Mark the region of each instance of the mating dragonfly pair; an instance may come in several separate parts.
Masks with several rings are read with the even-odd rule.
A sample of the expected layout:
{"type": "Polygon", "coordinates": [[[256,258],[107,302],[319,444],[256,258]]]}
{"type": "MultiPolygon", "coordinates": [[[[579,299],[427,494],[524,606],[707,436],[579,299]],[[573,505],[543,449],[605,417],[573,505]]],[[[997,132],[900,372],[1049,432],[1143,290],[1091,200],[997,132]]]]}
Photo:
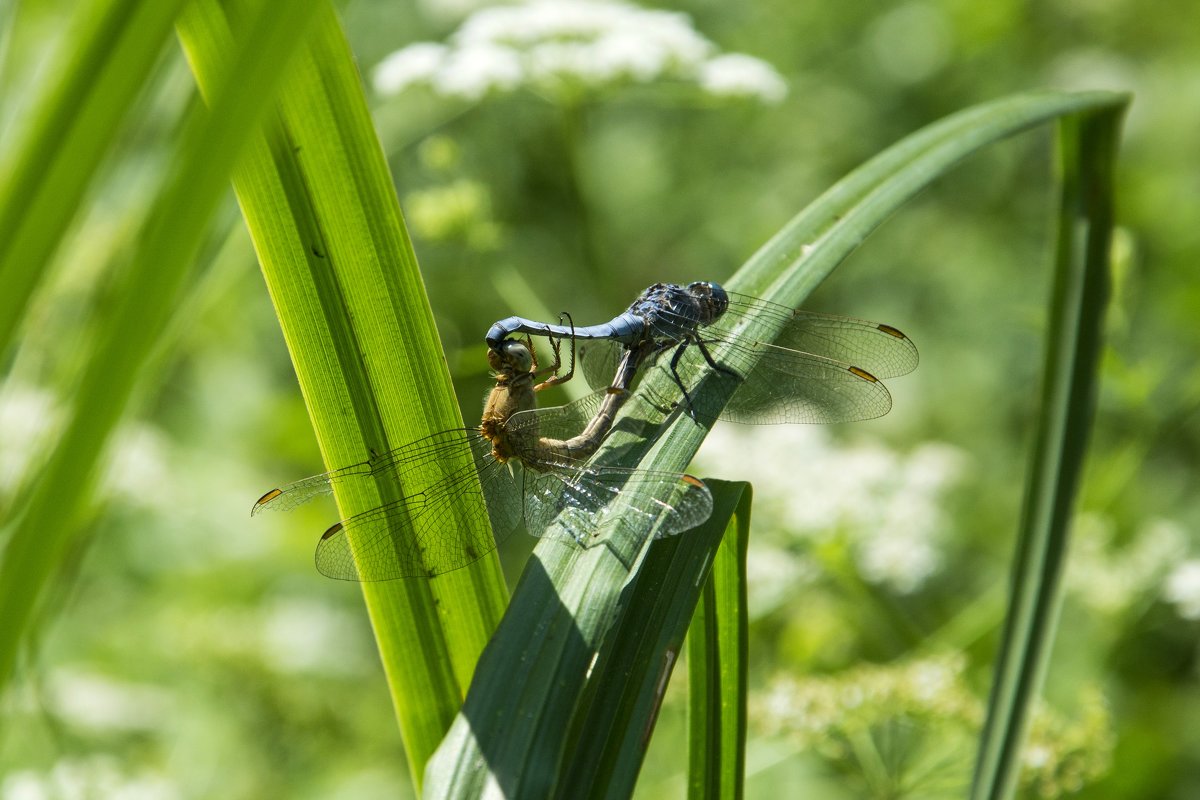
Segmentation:
{"type": "Polygon", "coordinates": [[[619,524],[655,537],[672,536],[700,525],[711,514],[712,500],[705,484],[690,475],[590,463],[628,397],[636,376],[652,368],[667,371],[678,397],[651,397],[653,405],[666,413],[678,409],[701,423],[722,419],[745,423],[830,423],[876,418],[889,412],[892,398],[880,380],[909,373],[918,363],[917,349],[903,333],[888,325],[797,310],[727,291],[713,282],[687,284],[657,284],[648,288],[624,313],[603,324],[579,328],[512,317],[494,324],[487,334],[488,358],[496,380],[479,427],[445,430],[355,465],[302,480],[264,494],[251,510],[290,509],[340,485],[374,486],[387,500],[382,506],[333,525],[321,538],[316,553],[317,570],[334,579],[369,581],[436,575],[459,569],[485,556],[522,524],[535,537],[553,531],[571,545],[586,546],[619,524]],[[571,378],[578,343],[583,372],[596,393],[565,406],[536,409],[537,391],[571,378]],[[538,369],[530,335],[548,336],[555,356],[553,365],[538,369]],[[483,529],[479,502],[464,502],[482,491],[493,537],[473,541],[466,531],[483,529]],[[560,346],[570,341],[572,369],[561,377],[560,346]],[[730,398],[719,410],[709,397],[730,398]]]}

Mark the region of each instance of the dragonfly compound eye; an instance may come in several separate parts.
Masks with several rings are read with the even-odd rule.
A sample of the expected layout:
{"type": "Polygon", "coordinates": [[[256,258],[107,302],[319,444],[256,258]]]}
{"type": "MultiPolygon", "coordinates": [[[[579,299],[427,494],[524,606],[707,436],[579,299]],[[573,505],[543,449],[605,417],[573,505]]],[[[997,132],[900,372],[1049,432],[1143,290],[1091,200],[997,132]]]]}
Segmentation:
{"type": "Polygon", "coordinates": [[[528,372],[533,368],[533,357],[529,348],[522,342],[515,340],[506,340],[500,343],[499,348],[489,351],[489,362],[497,362],[491,364],[492,368],[498,370],[503,369],[521,373],[528,372]]]}
{"type": "Polygon", "coordinates": [[[729,301],[726,291],[718,284],[711,282],[693,282],[687,286],[688,292],[699,301],[703,316],[700,324],[709,324],[724,314],[728,307],[729,301]]]}

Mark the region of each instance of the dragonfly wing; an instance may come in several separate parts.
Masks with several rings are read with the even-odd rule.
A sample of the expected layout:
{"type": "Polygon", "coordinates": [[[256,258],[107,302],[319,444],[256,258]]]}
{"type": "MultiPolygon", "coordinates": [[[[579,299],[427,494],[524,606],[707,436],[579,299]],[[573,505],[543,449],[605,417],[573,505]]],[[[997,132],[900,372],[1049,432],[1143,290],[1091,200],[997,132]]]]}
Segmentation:
{"type": "MultiPolygon", "coordinates": [[[[471,459],[465,463],[459,458],[457,467],[446,467],[438,478],[424,488],[375,509],[352,517],[328,529],[318,544],[315,558],[318,570],[329,577],[346,580],[377,581],[441,574],[467,566],[495,549],[497,541],[510,534],[520,517],[520,489],[508,467],[491,459],[489,442],[476,432],[460,430],[457,440],[462,451],[470,450],[471,459]],[[485,520],[491,523],[497,539],[486,534],[485,520]],[[478,502],[481,491],[485,502],[478,502]]],[[[414,466],[411,461],[405,471],[411,476],[414,466]]]]}
{"type": "Polygon", "coordinates": [[[712,512],[712,499],[708,488],[696,478],[678,473],[628,469],[610,466],[587,466],[570,472],[565,468],[548,470],[535,476],[533,486],[528,482],[532,472],[527,471],[526,488],[526,518],[531,532],[544,536],[552,522],[575,543],[585,547],[602,538],[610,538],[620,530],[638,548],[648,535],[670,536],[695,527],[705,521],[712,512]]]}
{"type": "Polygon", "coordinates": [[[540,436],[562,439],[570,438],[580,433],[599,410],[606,395],[606,391],[598,391],[563,406],[540,408],[523,411],[512,415],[505,424],[504,428],[508,435],[519,440],[529,440],[533,437],[540,436]]]}
{"type": "Polygon", "coordinates": [[[730,309],[711,328],[717,337],[725,339],[741,336],[741,331],[753,318],[770,322],[779,332],[773,343],[777,346],[810,354],[858,367],[881,379],[907,374],[916,368],[919,358],[915,345],[904,333],[889,325],[853,318],[798,310],[744,295],[731,294],[730,309]]]}
{"type": "Polygon", "coordinates": [[[784,327],[774,344],[780,347],[821,356],[831,360],[858,367],[878,378],[884,379],[908,374],[916,368],[919,358],[915,345],[900,330],[882,324],[847,318],[796,311],[790,324],[784,327]]]}
{"type": "Polygon", "coordinates": [[[653,491],[653,502],[630,507],[631,512],[640,514],[644,522],[650,522],[656,538],[669,537],[692,529],[707,521],[713,510],[713,500],[708,487],[699,479],[687,474],[664,473],[641,470],[635,473],[634,483],[649,484],[653,491]]]}
{"type": "Polygon", "coordinates": [[[251,517],[265,510],[274,510],[285,511],[290,510],[319,496],[329,494],[333,491],[329,474],[323,474],[297,481],[280,488],[272,489],[257,500],[251,510],[251,517]]]}
{"type": "MultiPolygon", "coordinates": [[[[756,343],[751,346],[722,342],[709,347],[721,370],[711,370],[697,346],[689,346],[678,363],[678,371],[687,386],[696,386],[703,375],[706,387],[714,387],[726,381],[733,396],[723,409],[712,408],[707,398],[724,392],[698,392],[693,394],[691,411],[697,418],[710,421],[717,418],[747,424],[834,423],[876,418],[887,413],[891,407],[891,397],[885,386],[865,370],[820,357],[772,345],[756,343]]],[[[667,368],[666,358],[659,360],[660,368],[667,368]]],[[[672,398],[671,403],[681,402],[683,398],[672,398]]]]}
{"type": "Polygon", "coordinates": [[[610,340],[597,339],[595,340],[579,340],[577,348],[580,365],[589,386],[595,389],[603,389],[613,385],[625,348],[621,343],[610,340]]]}
{"type": "Polygon", "coordinates": [[[891,395],[881,382],[865,370],[780,347],[763,345],[763,353],[734,395],[722,415],[723,419],[744,423],[838,423],[877,418],[887,414],[891,407],[891,395]]]}
{"type": "Polygon", "coordinates": [[[368,461],[346,467],[326,473],[309,477],[269,491],[257,500],[252,509],[251,517],[264,510],[288,511],[317,497],[332,493],[334,484],[371,477],[373,470],[372,463],[368,461]]]}
{"type": "Polygon", "coordinates": [[[363,462],[300,480],[270,491],[259,498],[252,509],[252,516],[264,510],[290,510],[319,496],[330,494],[336,485],[367,481],[390,476],[403,484],[411,482],[417,485],[434,482],[437,469],[444,469],[447,464],[454,465],[454,452],[461,452],[472,437],[479,438],[476,429],[451,429],[430,435],[363,462]]]}

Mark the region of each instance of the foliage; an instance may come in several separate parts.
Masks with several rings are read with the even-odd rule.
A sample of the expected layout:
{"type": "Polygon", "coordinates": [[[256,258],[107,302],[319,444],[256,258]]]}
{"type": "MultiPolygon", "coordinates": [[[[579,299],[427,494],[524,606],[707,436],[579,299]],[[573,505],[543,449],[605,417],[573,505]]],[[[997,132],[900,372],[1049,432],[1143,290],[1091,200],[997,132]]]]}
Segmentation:
{"type": "MultiPolygon", "coordinates": [[[[813,197],[858,164],[929,122],[988,98],[1047,84],[1135,91],[1119,179],[1117,269],[1095,434],[1046,689],[1048,723],[1035,718],[1025,760],[1028,792],[1078,789],[1079,797],[1182,797],[1196,791],[1200,748],[1187,723],[1195,701],[1195,496],[1190,485],[1196,451],[1195,207],[1188,190],[1197,35],[1170,13],[1125,1],[1087,7],[912,3],[886,8],[763,1],[740,5],[673,4],[715,49],[753,54],[784,77],[789,94],[775,105],[713,93],[683,79],[621,80],[565,97],[527,87],[470,101],[425,90],[370,95],[465,418],[476,418],[486,378],[481,335],[489,322],[512,313],[547,318],[567,307],[579,323],[607,318],[654,280],[722,279],[813,197]]],[[[157,344],[151,374],[113,447],[100,498],[34,623],[15,689],[6,697],[0,797],[86,785],[108,796],[140,788],[151,796],[379,796],[410,787],[373,642],[356,592],[318,578],[310,567],[316,537],[338,514],[331,505],[251,524],[247,507],[263,489],[322,468],[287,355],[239,218],[230,200],[157,344]]],[[[981,704],[993,673],[1045,328],[1050,201],[1049,138],[1038,133],[990,149],[938,182],[879,231],[807,303],[814,308],[886,321],[904,329],[923,350],[920,370],[892,385],[896,408],[887,419],[826,432],[767,430],[701,454],[702,472],[756,483],[750,559],[750,692],[760,705],[785,681],[813,694],[895,678],[933,654],[959,665],[953,692],[981,704]],[[794,451],[801,468],[768,468],[775,448],[794,451]],[[811,525],[816,499],[829,501],[836,524],[811,525]]],[[[171,161],[174,128],[193,91],[179,48],[170,42],[98,164],[97,177],[26,312],[0,388],[0,508],[7,538],[17,491],[53,452],[71,408],[77,377],[122,286],[108,266],[137,243],[137,224],[171,161]]],[[[751,710],[747,762],[748,795],[861,796],[872,750],[799,751],[793,727],[751,710]]],[[[20,134],[74,28],[64,4],[36,2],[7,7],[0,126],[20,134]]],[[[445,4],[348,3],[341,14],[365,74],[407,43],[450,40],[465,15],[445,4]]],[[[683,671],[676,670],[638,788],[646,797],[684,789],[683,671]]],[[[933,704],[870,722],[891,741],[941,742],[962,733],[962,721],[933,704]]],[[[510,578],[523,565],[521,542],[501,555],[510,578]]],[[[972,746],[955,747],[957,781],[970,770],[972,746]]],[[[853,716],[830,720],[849,745],[853,716]]]]}

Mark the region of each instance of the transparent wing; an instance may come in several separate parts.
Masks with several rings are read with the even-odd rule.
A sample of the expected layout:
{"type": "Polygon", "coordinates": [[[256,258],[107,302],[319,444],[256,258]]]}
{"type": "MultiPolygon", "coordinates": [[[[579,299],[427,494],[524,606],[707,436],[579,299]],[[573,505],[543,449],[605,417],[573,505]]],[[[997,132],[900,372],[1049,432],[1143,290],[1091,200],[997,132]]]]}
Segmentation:
{"type": "Polygon", "coordinates": [[[539,450],[539,437],[569,438],[581,432],[606,397],[602,391],[567,406],[514,413],[504,428],[517,444],[518,459],[502,464],[493,457],[491,443],[474,428],[443,431],[364,462],[296,482],[267,493],[256,504],[254,510],[292,508],[347,481],[396,480],[401,498],[335,524],[322,536],[314,556],[318,570],[329,577],[346,580],[375,581],[442,574],[466,566],[491,552],[523,522],[531,533],[542,535],[553,518],[563,513],[563,527],[572,539],[583,545],[617,522],[640,534],[672,535],[702,523],[711,512],[711,498],[705,485],[690,476],[610,467],[588,467],[585,461],[539,450]],[[481,529],[485,513],[496,538],[468,534],[481,529]],[[484,505],[474,501],[482,491],[484,505]]]}
{"type": "Polygon", "coordinates": [[[551,523],[557,521],[556,531],[561,531],[577,544],[585,547],[614,534],[617,529],[636,538],[637,547],[648,536],[664,537],[677,534],[695,527],[706,521],[712,511],[712,499],[708,488],[698,479],[686,474],[605,466],[587,466],[570,473],[565,468],[541,472],[526,469],[525,498],[526,524],[531,533],[543,536],[551,527],[551,523]]]}
{"type": "Polygon", "coordinates": [[[462,455],[456,461],[455,453],[464,454],[471,451],[470,440],[479,437],[477,429],[452,429],[436,433],[360,463],[303,479],[269,491],[257,500],[251,512],[252,516],[265,510],[288,511],[319,496],[331,493],[335,484],[369,481],[388,474],[400,481],[403,486],[407,479],[428,483],[435,479],[436,470],[464,463],[462,455]]]}
{"type": "Polygon", "coordinates": [[[624,354],[624,345],[611,340],[580,340],[577,345],[578,359],[583,373],[589,385],[597,390],[612,386],[619,365],[624,354]]]}
{"type": "Polygon", "coordinates": [[[518,467],[499,463],[491,455],[491,444],[475,431],[457,440],[470,451],[473,460],[450,471],[423,489],[373,510],[352,517],[329,528],[318,544],[315,557],[318,570],[329,577],[346,580],[373,581],[436,575],[462,568],[488,554],[517,527],[523,511],[518,467]],[[471,536],[470,532],[480,530],[486,514],[495,537],[471,536]],[[482,490],[485,503],[474,502],[482,490]]]}
{"type": "Polygon", "coordinates": [[[505,429],[511,437],[529,439],[539,435],[560,438],[568,438],[581,432],[598,411],[605,397],[605,391],[596,391],[567,405],[527,410],[513,414],[505,424],[505,429]]]}
{"type": "Polygon", "coordinates": [[[882,380],[910,373],[917,366],[919,358],[916,347],[908,337],[894,327],[864,320],[799,310],[740,294],[730,293],[730,307],[724,316],[711,326],[702,330],[701,335],[707,337],[710,331],[723,340],[740,339],[747,320],[757,318],[770,320],[781,332],[773,343],[780,348],[814,355],[859,368],[882,380]]]}
{"type": "MultiPolygon", "coordinates": [[[[867,372],[838,363],[764,344],[764,352],[719,416],[724,420],[749,424],[812,423],[824,424],[873,419],[887,414],[892,403],[890,394],[884,385],[867,372]]],[[[712,378],[719,381],[735,379],[725,373],[717,372],[712,378]]],[[[719,363],[734,365],[740,360],[731,355],[719,363]]],[[[704,364],[701,358],[692,358],[693,364],[704,364]]]]}
{"type": "MultiPolygon", "coordinates": [[[[612,534],[616,526],[641,542],[646,535],[670,536],[701,524],[711,514],[712,500],[706,485],[689,475],[605,466],[596,468],[563,456],[544,454],[526,467],[516,460],[502,465],[490,456],[490,444],[477,436],[478,484],[459,474],[451,474],[428,489],[339,523],[324,534],[315,554],[318,571],[330,577],[347,580],[376,581],[419,576],[432,576],[459,569],[490,553],[523,522],[532,535],[543,536],[556,516],[567,539],[583,547],[612,534]],[[477,529],[482,521],[478,503],[462,502],[473,485],[482,489],[495,540],[471,539],[463,534],[467,528],[477,529]],[[457,525],[446,524],[450,515],[457,515],[457,525]]],[[[546,409],[530,416],[568,417],[557,409],[546,409]]]]}
{"type": "Polygon", "coordinates": [[[683,474],[591,464],[588,459],[546,449],[545,438],[568,439],[582,432],[597,412],[607,394],[601,391],[562,407],[522,412],[511,417],[506,427],[525,466],[523,475],[524,515],[525,527],[532,535],[543,536],[555,520],[559,523],[555,530],[565,532],[570,539],[583,546],[609,532],[617,523],[640,540],[657,530],[656,535],[671,535],[694,527],[708,518],[712,508],[711,496],[702,482],[683,474]]]}
{"type": "MultiPolygon", "coordinates": [[[[706,388],[728,383],[733,397],[724,408],[714,408],[707,392],[691,392],[691,413],[698,419],[709,421],[720,419],[743,424],[826,424],[871,419],[886,415],[891,407],[891,395],[883,384],[867,372],[846,365],[791,351],[779,353],[771,345],[761,345],[766,351],[752,368],[745,367],[744,351],[740,358],[739,351],[726,351],[714,359],[727,371],[711,370],[695,346],[688,347],[678,365],[678,372],[686,386],[696,387],[703,375],[706,388]]],[[[677,391],[671,396],[656,395],[652,400],[661,410],[671,409],[684,401],[677,391]]],[[[658,369],[668,369],[668,356],[659,357],[658,369]]]]}
{"type": "Polygon", "coordinates": [[[658,529],[660,535],[671,535],[694,527],[707,519],[711,511],[711,496],[702,482],[684,474],[590,464],[587,459],[542,449],[539,437],[565,439],[578,435],[595,415],[607,393],[600,391],[562,407],[522,412],[509,419],[507,432],[522,443],[517,449],[525,466],[523,481],[525,525],[530,534],[543,535],[555,517],[575,541],[584,544],[619,519],[645,533],[658,529]]]}

